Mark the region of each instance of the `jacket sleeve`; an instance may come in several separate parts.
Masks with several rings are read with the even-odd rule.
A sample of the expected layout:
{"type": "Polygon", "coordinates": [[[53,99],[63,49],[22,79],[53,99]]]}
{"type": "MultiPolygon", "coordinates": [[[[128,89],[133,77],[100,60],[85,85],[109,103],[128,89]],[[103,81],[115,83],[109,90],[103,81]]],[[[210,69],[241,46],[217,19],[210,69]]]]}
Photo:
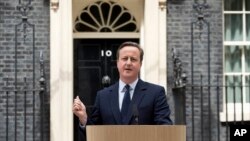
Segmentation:
{"type": "Polygon", "coordinates": [[[165,93],[165,89],[162,87],[161,86],[159,92],[157,92],[154,103],[154,123],[159,125],[166,124],[171,125],[173,124],[171,119],[170,118],[170,114],[171,112],[169,106],[167,102],[166,94],[165,93]]]}

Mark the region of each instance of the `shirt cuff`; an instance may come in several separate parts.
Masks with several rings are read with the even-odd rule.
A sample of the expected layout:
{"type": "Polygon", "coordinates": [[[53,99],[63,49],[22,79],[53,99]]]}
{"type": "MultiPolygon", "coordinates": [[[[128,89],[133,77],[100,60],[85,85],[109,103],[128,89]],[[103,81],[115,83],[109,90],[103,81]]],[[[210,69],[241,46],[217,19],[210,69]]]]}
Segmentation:
{"type": "Polygon", "coordinates": [[[79,125],[81,129],[83,129],[87,126],[85,125],[84,125],[79,122],[79,125]]]}

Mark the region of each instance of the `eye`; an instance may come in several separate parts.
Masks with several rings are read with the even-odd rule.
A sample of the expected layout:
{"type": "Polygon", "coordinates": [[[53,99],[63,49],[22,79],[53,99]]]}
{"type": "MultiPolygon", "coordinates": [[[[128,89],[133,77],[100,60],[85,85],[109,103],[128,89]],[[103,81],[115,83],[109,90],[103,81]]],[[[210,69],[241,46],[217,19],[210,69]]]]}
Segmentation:
{"type": "Polygon", "coordinates": [[[131,58],[131,59],[132,62],[136,62],[138,60],[135,58],[131,58]]]}
{"type": "Polygon", "coordinates": [[[121,60],[125,61],[129,58],[128,57],[125,57],[121,58],[121,60]]]}

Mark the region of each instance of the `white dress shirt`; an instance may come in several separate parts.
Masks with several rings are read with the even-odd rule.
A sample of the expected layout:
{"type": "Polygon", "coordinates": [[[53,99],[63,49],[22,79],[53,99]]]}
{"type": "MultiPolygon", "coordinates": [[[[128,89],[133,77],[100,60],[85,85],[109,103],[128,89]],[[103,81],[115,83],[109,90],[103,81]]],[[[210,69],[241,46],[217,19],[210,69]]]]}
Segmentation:
{"type": "MultiPolygon", "coordinates": [[[[127,84],[120,80],[119,81],[119,89],[118,90],[119,94],[118,98],[119,96],[119,109],[121,110],[123,100],[126,90],[125,86],[128,85],[127,84]]],[[[130,98],[132,99],[136,85],[138,81],[138,77],[135,81],[129,84],[128,84],[130,87],[130,98]]]]}

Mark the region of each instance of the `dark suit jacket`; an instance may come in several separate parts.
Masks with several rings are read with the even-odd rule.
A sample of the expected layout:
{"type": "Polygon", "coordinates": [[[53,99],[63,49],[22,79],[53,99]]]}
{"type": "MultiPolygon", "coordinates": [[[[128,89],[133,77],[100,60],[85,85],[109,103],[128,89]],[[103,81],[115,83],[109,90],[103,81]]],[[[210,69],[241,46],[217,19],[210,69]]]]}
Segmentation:
{"type": "MultiPolygon", "coordinates": [[[[137,121],[139,125],[153,125],[168,124],[172,124],[170,117],[170,110],[167,101],[164,88],[158,85],[153,84],[143,81],[139,79],[134,91],[133,97],[129,109],[129,113],[126,119],[126,124],[133,124],[135,121],[134,117],[135,113],[138,117],[138,121],[137,121]]],[[[95,104],[91,115],[89,119],[88,117],[87,125],[95,124],[96,125],[122,125],[121,119],[121,115],[119,107],[118,96],[118,92],[119,84],[118,82],[109,87],[102,90],[98,91],[96,98],[95,104]]]]}

